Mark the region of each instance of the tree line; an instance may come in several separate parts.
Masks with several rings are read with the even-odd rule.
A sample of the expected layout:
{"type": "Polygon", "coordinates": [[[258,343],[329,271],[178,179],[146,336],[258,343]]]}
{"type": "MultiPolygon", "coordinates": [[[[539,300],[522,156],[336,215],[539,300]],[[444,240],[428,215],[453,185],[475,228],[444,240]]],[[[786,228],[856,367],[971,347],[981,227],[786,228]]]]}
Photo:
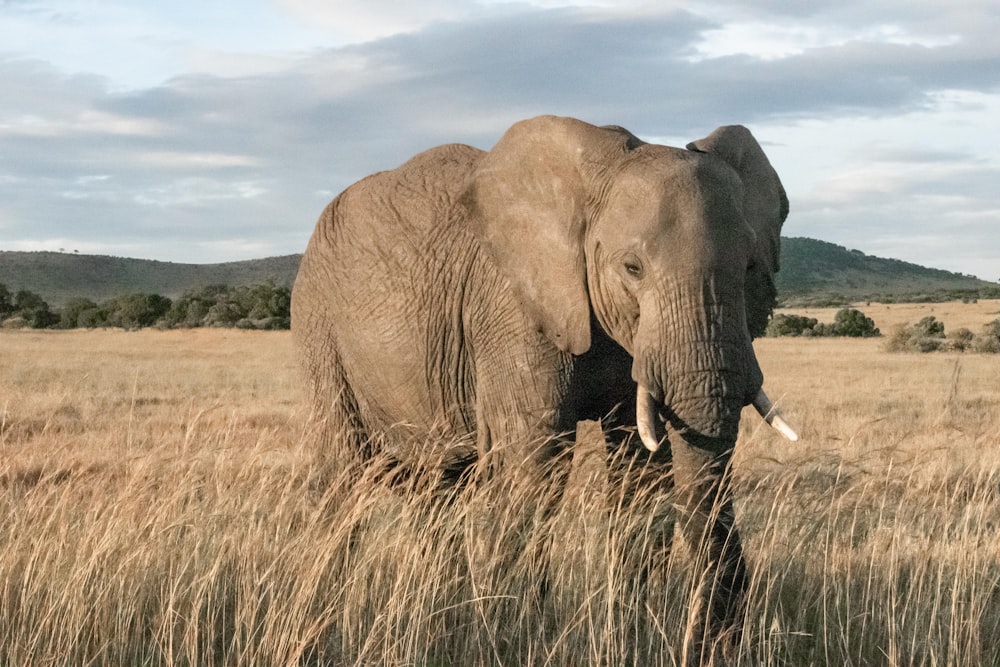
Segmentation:
{"type": "Polygon", "coordinates": [[[28,290],[11,291],[0,282],[0,321],[6,329],[28,327],[37,329],[112,328],[135,329],[147,327],[169,328],[232,327],[247,329],[289,329],[291,292],[289,288],[268,283],[236,287],[216,285],[190,290],[175,300],[157,294],[133,293],[98,302],[85,298],[70,299],[60,308],[53,308],[39,295],[28,290]]]}

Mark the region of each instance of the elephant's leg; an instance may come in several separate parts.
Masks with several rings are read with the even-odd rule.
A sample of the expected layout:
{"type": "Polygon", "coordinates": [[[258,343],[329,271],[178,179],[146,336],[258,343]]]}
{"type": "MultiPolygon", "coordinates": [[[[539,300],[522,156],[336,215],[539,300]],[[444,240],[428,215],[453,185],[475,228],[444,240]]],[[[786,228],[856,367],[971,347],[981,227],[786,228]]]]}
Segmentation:
{"type": "Polygon", "coordinates": [[[747,577],[741,542],[735,525],[733,504],[729,490],[729,452],[719,453],[693,446],[671,432],[671,446],[674,463],[674,476],[681,499],[680,530],[694,559],[696,576],[704,576],[689,613],[693,615],[689,623],[693,631],[694,645],[689,648],[689,659],[692,664],[708,664],[715,651],[726,651],[739,644],[747,577]]]}
{"type": "Polygon", "coordinates": [[[523,476],[540,483],[554,471],[553,463],[565,449],[565,442],[572,439],[575,420],[568,428],[560,422],[560,409],[566,393],[566,361],[556,349],[542,340],[540,334],[526,326],[522,334],[499,342],[493,339],[478,345],[475,378],[475,413],[478,456],[486,469],[503,470],[504,477],[523,476]]]}
{"type": "Polygon", "coordinates": [[[314,415],[321,456],[338,465],[347,465],[352,462],[363,462],[369,460],[373,453],[371,444],[365,433],[355,396],[349,385],[345,372],[332,340],[325,337],[321,344],[315,341],[306,364],[312,391],[314,415]]]}

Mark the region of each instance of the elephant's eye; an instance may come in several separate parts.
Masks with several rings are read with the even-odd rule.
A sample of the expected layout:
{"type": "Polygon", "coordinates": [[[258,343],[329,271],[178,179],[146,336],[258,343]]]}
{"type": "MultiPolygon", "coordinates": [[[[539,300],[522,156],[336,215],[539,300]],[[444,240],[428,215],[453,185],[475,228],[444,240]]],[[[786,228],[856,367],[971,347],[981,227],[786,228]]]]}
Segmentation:
{"type": "Polygon", "coordinates": [[[641,263],[635,257],[626,258],[623,263],[626,273],[633,278],[638,279],[642,278],[643,271],[641,263]]]}

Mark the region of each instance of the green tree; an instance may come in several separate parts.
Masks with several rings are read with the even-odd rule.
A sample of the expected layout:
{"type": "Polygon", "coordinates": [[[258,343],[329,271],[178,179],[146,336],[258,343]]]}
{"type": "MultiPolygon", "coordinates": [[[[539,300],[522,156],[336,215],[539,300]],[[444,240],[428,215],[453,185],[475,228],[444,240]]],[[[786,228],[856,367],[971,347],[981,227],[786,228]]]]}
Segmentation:
{"type": "Polygon", "coordinates": [[[2,320],[14,313],[13,300],[13,296],[5,284],[0,283],[0,320],[2,320]]]}
{"type": "Polygon", "coordinates": [[[245,317],[245,313],[240,307],[238,303],[228,299],[221,299],[209,308],[203,322],[204,326],[223,327],[231,327],[235,326],[237,322],[245,317]]]}
{"type": "Polygon", "coordinates": [[[288,328],[290,313],[291,294],[289,289],[285,287],[277,287],[271,283],[266,283],[243,289],[240,300],[246,312],[245,316],[252,328],[288,328]]]}
{"type": "Polygon", "coordinates": [[[80,311],[77,317],[77,327],[82,328],[101,328],[109,326],[107,319],[107,313],[100,306],[93,308],[80,311]]]}
{"type": "Polygon", "coordinates": [[[87,313],[86,321],[90,323],[89,328],[93,327],[96,320],[92,313],[99,310],[98,304],[87,298],[72,298],[63,307],[60,312],[59,328],[70,329],[79,327],[89,326],[82,323],[82,314],[87,313]]]}
{"type": "Polygon", "coordinates": [[[59,316],[52,312],[48,303],[39,295],[28,290],[20,290],[14,295],[13,308],[15,314],[20,315],[32,328],[48,328],[59,322],[59,316]]]}
{"type": "Polygon", "coordinates": [[[288,288],[275,286],[272,282],[251,286],[231,287],[215,285],[187,292],[174,302],[164,318],[165,323],[172,327],[200,326],[235,327],[250,329],[285,329],[289,328],[291,294],[288,288]]]}
{"type": "Polygon", "coordinates": [[[102,305],[103,309],[107,312],[107,325],[128,329],[132,329],[152,326],[167,313],[171,305],[171,300],[160,295],[140,293],[135,293],[116,298],[102,305]]]}

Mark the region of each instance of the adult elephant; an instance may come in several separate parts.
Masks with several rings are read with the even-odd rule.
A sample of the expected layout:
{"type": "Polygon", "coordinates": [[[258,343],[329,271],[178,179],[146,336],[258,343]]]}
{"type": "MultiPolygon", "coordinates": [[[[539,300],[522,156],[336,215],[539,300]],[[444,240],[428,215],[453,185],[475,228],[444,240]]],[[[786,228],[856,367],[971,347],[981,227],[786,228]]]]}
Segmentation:
{"type": "MultiPolygon", "coordinates": [[[[668,439],[676,483],[687,490],[682,532],[712,565],[704,609],[708,633],[737,626],[738,601],[745,588],[744,563],[727,488],[727,465],[736,439],[742,407],[751,403],[772,419],[751,341],[763,328],[774,304],[773,275],[778,268],[779,232],[789,205],[778,177],[751,132],[740,126],[723,127],[683,149],[645,143],[621,127],[598,127],[570,118],[542,116],[514,124],[489,153],[464,145],[445,145],[420,154],[398,168],[362,179],[338,196],[322,213],[301,264],[292,299],[292,328],[311,382],[317,410],[325,418],[330,446],[368,453],[375,441],[404,463],[440,439],[469,443],[461,458],[488,457],[505,467],[542,471],[559,446],[556,434],[572,432],[578,420],[601,419],[607,431],[637,431],[650,452],[668,439]]],[[[619,446],[637,447],[627,436],[619,446]]]]}

